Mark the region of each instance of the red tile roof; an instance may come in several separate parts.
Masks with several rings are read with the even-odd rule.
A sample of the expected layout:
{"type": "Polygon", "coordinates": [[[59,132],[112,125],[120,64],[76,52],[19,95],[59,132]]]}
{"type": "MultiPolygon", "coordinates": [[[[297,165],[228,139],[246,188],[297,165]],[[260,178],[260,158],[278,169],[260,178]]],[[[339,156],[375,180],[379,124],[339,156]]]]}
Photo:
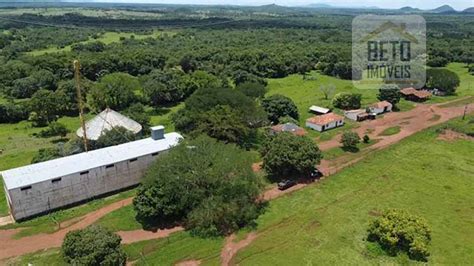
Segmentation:
{"type": "Polygon", "coordinates": [[[313,124],[320,125],[326,125],[332,122],[343,120],[345,119],[341,116],[333,113],[329,113],[327,114],[322,115],[318,116],[315,116],[307,119],[306,121],[313,124]]]}
{"type": "Polygon", "coordinates": [[[390,102],[386,101],[382,101],[371,105],[371,107],[382,109],[386,107],[389,107],[393,105],[390,102]]]}
{"type": "Polygon", "coordinates": [[[417,90],[411,87],[409,88],[405,88],[400,91],[403,94],[407,96],[409,95],[413,95],[419,98],[428,98],[432,96],[431,92],[424,90],[417,90]]]}
{"type": "Polygon", "coordinates": [[[410,95],[414,94],[417,90],[412,87],[408,87],[410,88],[405,88],[400,90],[401,93],[405,95],[410,95]]]}

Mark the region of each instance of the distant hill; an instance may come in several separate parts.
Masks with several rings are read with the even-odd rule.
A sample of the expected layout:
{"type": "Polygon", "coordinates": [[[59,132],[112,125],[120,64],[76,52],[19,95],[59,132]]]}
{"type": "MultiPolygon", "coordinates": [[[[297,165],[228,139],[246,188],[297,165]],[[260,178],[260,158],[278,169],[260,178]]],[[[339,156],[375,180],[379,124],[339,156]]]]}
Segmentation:
{"type": "Polygon", "coordinates": [[[471,8],[468,8],[462,11],[462,13],[470,13],[474,14],[474,7],[469,7],[471,8]]]}
{"type": "Polygon", "coordinates": [[[307,7],[314,8],[332,8],[334,7],[328,4],[320,3],[315,3],[307,5],[307,7]]]}
{"type": "Polygon", "coordinates": [[[417,12],[421,11],[420,9],[411,7],[409,6],[405,6],[407,7],[403,7],[399,9],[399,11],[406,12],[417,12]]]}
{"type": "Polygon", "coordinates": [[[456,12],[456,10],[452,7],[449,5],[445,5],[441,6],[435,9],[431,10],[432,12],[441,13],[456,12]]]}

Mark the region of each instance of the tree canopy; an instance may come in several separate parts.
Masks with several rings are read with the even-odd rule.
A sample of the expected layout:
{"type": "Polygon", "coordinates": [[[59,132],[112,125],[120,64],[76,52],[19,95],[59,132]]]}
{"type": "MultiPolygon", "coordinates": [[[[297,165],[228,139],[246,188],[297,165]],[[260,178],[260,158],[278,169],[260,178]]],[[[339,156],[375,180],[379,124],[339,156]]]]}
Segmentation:
{"type": "Polygon", "coordinates": [[[358,109],[361,107],[361,103],[362,95],[357,93],[341,92],[343,93],[340,93],[336,94],[332,101],[333,106],[337,108],[344,109],[342,110],[358,109]]]}
{"type": "Polygon", "coordinates": [[[432,68],[427,70],[426,75],[426,79],[427,81],[426,86],[431,89],[437,89],[440,91],[444,92],[449,95],[454,94],[456,89],[460,84],[460,80],[458,75],[456,73],[446,69],[440,69],[432,68]]]}
{"type": "Polygon", "coordinates": [[[287,132],[282,132],[273,137],[269,137],[262,146],[261,153],[263,161],[263,168],[272,176],[277,177],[294,177],[292,178],[306,177],[319,163],[322,158],[321,152],[316,144],[309,137],[303,136],[296,136],[287,132]]]}
{"type": "Polygon", "coordinates": [[[379,90],[377,97],[380,101],[387,101],[391,103],[392,105],[396,105],[400,101],[401,97],[400,89],[397,85],[393,84],[384,84],[379,90]]]}
{"type": "Polygon", "coordinates": [[[192,233],[203,236],[212,236],[229,234],[239,228],[252,222],[260,213],[259,204],[256,200],[260,192],[260,184],[251,168],[251,160],[246,152],[233,145],[224,144],[206,136],[201,136],[193,140],[187,140],[160,157],[151,167],[145,176],[134,202],[134,208],[137,212],[139,219],[146,224],[151,224],[161,222],[181,222],[192,233]]]}
{"type": "Polygon", "coordinates": [[[113,73],[104,76],[99,81],[91,90],[88,101],[91,108],[96,111],[100,111],[108,107],[117,110],[122,110],[126,108],[137,101],[137,96],[135,95],[135,91],[140,89],[140,84],[136,78],[126,73],[113,73]]]}
{"type": "Polygon", "coordinates": [[[289,98],[285,96],[279,94],[275,94],[265,98],[262,101],[262,106],[268,115],[268,119],[276,125],[281,117],[289,116],[297,120],[298,120],[299,116],[297,107],[295,103],[289,98]]]}
{"type": "Polygon", "coordinates": [[[256,128],[266,123],[266,114],[262,108],[252,99],[234,89],[226,87],[220,88],[208,87],[204,87],[199,89],[188,98],[185,102],[185,107],[179,111],[173,116],[173,120],[178,130],[193,135],[204,133],[221,140],[241,144],[245,144],[247,139],[254,133],[256,128]]]}
{"type": "Polygon", "coordinates": [[[100,226],[93,225],[84,229],[68,232],[65,237],[61,249],[64,260],[71,265],[86,265],[90,266],[101,265],[125,265],[126,261],[126,253],[120,248],[121,237],[100,226]]]}

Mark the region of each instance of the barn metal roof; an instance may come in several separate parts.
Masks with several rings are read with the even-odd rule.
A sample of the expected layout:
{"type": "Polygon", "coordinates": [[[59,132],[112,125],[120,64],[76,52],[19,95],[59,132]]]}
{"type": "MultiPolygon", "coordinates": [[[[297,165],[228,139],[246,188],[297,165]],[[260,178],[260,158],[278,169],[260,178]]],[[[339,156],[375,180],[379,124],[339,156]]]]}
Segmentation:
{"type": "MultiPolygon", "coordinates": [[[[93,140],[97,140],[106,130],[110,130],[115,127],[123,127],[132,132],[136,134],[142,130],[142,126],[140,124],[133,120],[109,108],[107,108],[92,119],[85,123],[86,128],[87,138],[93,140]]],[[[83,135],[83,131],[80,127],[76,132],[77,136],[82,137],[83,135]]]]}
{"type": "Polygon", "coordinates": [[[318,106],[312,105],[310,108],[309,106],[309,110],[313,112],[321,113],[325,114],[330,112],[331,111],[330,109],[318,106]]]}
{"type": "Polygon", "coordinates": [[[0,173],[3,177],[5,186],[8,190],[26,186],[64,176],[85,171],[102,166],[108,165],[146,155],[166,150],[178,144],[182,137],[180,134],[173,132],[164,135],[164,139],[156,140],[148,138],[113,146],[60,158],[52,160],[4,171],[0,173]]]}

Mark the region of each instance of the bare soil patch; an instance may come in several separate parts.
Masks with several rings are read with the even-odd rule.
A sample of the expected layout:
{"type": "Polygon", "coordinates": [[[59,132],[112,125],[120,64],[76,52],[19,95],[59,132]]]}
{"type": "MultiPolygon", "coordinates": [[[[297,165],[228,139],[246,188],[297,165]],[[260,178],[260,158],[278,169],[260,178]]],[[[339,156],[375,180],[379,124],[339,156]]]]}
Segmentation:
{"type": "Polygon", "coordinates": [[[474,141],[474,137],[469,136],[465,134],[461,133],[451,130],[444,130],[438,137],[437,139],[440,140],[447,141],[451,142],[459,139],[468,140],[474,141]]]}

